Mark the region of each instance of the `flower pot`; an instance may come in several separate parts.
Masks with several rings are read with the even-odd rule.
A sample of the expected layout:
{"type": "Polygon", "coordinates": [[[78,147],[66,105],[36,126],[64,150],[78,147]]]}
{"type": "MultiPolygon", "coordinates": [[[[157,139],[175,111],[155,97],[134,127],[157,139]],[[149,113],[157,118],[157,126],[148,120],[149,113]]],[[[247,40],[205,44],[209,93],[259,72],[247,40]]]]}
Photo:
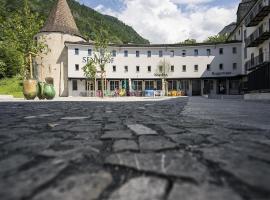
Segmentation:
{"type": "Polygon", "coordinates": [[[40,100],[44,100],[46,98],[44,94],[44,90],[45,84],[44,82],[39,82],[37,87],[38,89],[37,95],[40,100]]]}
{"type": "Polygon", "coordinates": [[[44,87],[44,97],[45,95],[46,99],[51,100],[55,97],[56,93],[53,85],[51,84],[45,84],[44,87]]]}
{"type": "Polygon", "coordinates": [[[37,81],[32,79],[28,79],[30,80],[24,80],[23,85],[23,92],[25,99],[30,100],[34,100],[36,98],[37,94],[37,81]]]}

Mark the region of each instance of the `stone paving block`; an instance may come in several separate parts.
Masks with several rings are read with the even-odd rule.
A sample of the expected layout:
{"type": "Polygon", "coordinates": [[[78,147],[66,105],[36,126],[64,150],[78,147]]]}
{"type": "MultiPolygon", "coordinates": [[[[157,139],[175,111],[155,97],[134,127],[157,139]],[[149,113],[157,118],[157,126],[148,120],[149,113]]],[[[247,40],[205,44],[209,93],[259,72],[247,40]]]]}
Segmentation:
{"type": "Polygon", "coordinates": [[[34,166],[29,169],[25,171],[22,171],[14,175],[9,177],[3,181],[4,180],[0,180],[0,195],[1,199],[7,200],[28,199],[29,196],[38,188],[46,184],[51,181],[62,171],[67,167],[67,164],[62,162],[56,161],[58,162],[52,161],[47,161],[42,163],[37,166],[34,166]]]}
{"type": "Polygon", "coordinates": [[[113,165],[116,165],[128,167],[135,169],[139,171],[150,172],[164,175],[169,176],[184,178],[189,178],[195,181],[200,182],[206,179],[208,175],[208,171],[206,167],[197,160],[193,155],[189,153],[179,152],[171,152],[169,153],[149,153],[145,154],[133,153],[122,153],[114,154],[110,156],[105,159],[105,163],[113,165]]]}
{"type": "Polygon", "coordinates": [[[232,175],[237,179],[240,180],[246,184],[261,190],[264,190],[270,192],[270,169],[269,165],[265,162],[258,160],[250,158],[250,156],[243,151],[236,151],[229,147],[225,147],[219,146],[221,147],[216,147],[201,149],[204,158],[215,163],[218,163],[221,169],[232,175]],[[256,170],[259,168],[261,170],[256,170]]]}
{"type": "Polygon", "coordinates": [[[174,141],[178,143],[179,144],[187,145],[202,144],[205,142],[206,142],[206,140],[203,136],[194,134],[186,133],[182,133],[184,134],[180,134],[166,135],[166,136],[170,138],[174,141]]]}
{"type": "Polygon", "coordinates": [[[137,177],[139,178],[134,178],[130,180],[118,189],[110,196],[109,200],[162,200],[164,197],[166,190],[166,189],[168,182],[165,180],[157,178],[147,177],[137,177]]]}
{"type": "Polygon", "coordinates": [[[33,199],[34,200],[95,200],[99,198],[99,197],[106,188],[111,184],[112,180],[112,178],[110,174],[106,172],[100,171],[100,172],[93,174],[81,174],[75,175],[68,177],[62,181],[55,187],[49,188],[36,195],[33,199]]]}
{"type": "Polygon", "coordinates": [[[163,124],[161,127],[162,130],[167,134],[177,134],[187,132],[185,129],[181,128],[177,128],[169,125],[163,124]]]}
{"type": "Polygon", "coordinates": [[[128,125],[129,130],[130,129],[138,135],[157,135],[157,132],[154,130],[150,129],[150,128],[140,124],[134,124],[132,125],[128,125]]]}
{"type": "Polygon", "coordinates": [[[161,136],[140,136],[139,138],[139,142],[140,150],[145,151],[152,151],[163,150],[174,149],[178,147],[177,144],[170,141],[166,138],[161,136]]]}
{"type": "Polygon", "coordinates": [[[116,153],[118,151],[133,150],[139,150],[138,144],[135,141],[131,140],[117,140],[119,141],[115,141],[113,145],[113,149],[116,153]]]}
{"type": "Polygon", "coordinates": [[[32,160],[32,158],[28,156],[19,154],[18,154],[16,155],[15,155],[8,157],[7,158],[0,161],[0,176],[4,175],[7,173],[5,172],[16,170],[20,167],[32,160]]]}
{"type": "Polygon", "coordinates": [[[174,184],[173,188],[169,196],[168,200],[219,200],[243,200],[241,197],[232,190],[228,188],[222,188],[215,186],[207,185],[209,184],[203,185],[199,185],[199,186],[188,184],[176,184],[178,183],[174,184]]]}
{"type": "Polygon", "coordinates": [[[106,131],[105,134],[104,133],[101,137],[102,140],[113,139],[129,139],[133,137],[131,132],[127,130],[118,130],[116,131],[106,131]]]}

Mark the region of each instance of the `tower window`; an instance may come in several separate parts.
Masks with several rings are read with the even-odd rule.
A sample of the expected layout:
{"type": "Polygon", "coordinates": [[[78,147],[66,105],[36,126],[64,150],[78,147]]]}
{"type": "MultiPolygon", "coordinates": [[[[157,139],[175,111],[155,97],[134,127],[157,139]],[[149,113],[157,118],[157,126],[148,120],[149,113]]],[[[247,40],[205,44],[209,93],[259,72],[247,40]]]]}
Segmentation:
{"type": "Polygon", "coordinates": [[[237,70],[237,63],[233,63],[233,70],[237,70]]]}
{"type": "Polygon", "coordinates": [[[194,65],[194,71],[197,72],[198,72],[198,65],[194,65]]]}
{"type": "Polygon", "coordinates": [[[148,51],[147,54],[148,57],[151,57],[151,51],[148,51]]]}
{"type": "Polygon", "coordinates": [[[79,49],[77,48],[75,48],[75,55],[79,55],[79,49]]]}
{"type": "Polygon", "coordinates": [[[233,54],[237,54],[237,49],[238,48],[234,47],[232,49],[233,54]]]}
{"type": "Polygon", "coordinates": [[[112,52],[112,56],[115,57],[116,57],[116,50],[113,50],[112,52]]]}
{"type": "Polygon", "coordinates": [[[207,56],[210,56],[211,54],[211,49],[207,49],[207,56]]]}
{"type": "Polygon", "coordinates": [[[148,72],[151,72],[151,66],[148,66],[148,72]]]}
{"type": "Polygon", "coordinates": [[[171,68],[171,72],[174,72],[174,66],[172,64],[171,68]]]}
{"type": "Polygon", "coordinates": [[[170,56],[173,57],[175,56],[173,55],[175,55],[173,50],[171,51],[170,52],[170,56]]]}
{"type": "Polygon", "coordinates": [[[223,64],[220,64],[219,67],[220,70],[223,70],[223,64]]]}
{"type": "Polygon", "coordinates": [[[125,72],[128,72],[128,66],[125,66],[124,68],[125,72]]]}
{"type": "Polygon", "coordinates": [[[163,51],[161,49],[159,52],[159,57],[163,57],[163,51]]]}
{"type": "Polygon", "coordinates": [[[210,71],[211,69],[211,65],[209,64],[207,64],[207,71],[210,71]]]}
{"type": "Polygon", "coordinates": [[[220,48],[219,50],[219,54],[222,55],[223,53],[223,48],[220,48]]]}
{"type": "Polygon", "coordinates": [[[128,57],[128,51],[126,49],[124,52],[124,57],[128,57]]]}
{"type": "Polygon", "coordinates": [[[79,71],[79,64],[75,64],[75,71],[79,71]]]}
{"type": "Polygon", "coordinates": [[[92,54],[92,49],[88,49],[88,56],[91,56],[92,54]]]}
{"type": "Polygon", "coordinates": [[[113,72],[116,72],[116,66],[113,66],[113,72]]]}
{"type": "Polygon", "coordinates": [[[136,57],[140,57],[140,52],[138,51],[136,51],[136,57]]]}
{"type": "Polygon", "coordinates": [[[140,66],[136,66],[136,72],[139,72],[140,70],[140,66]]]}
{"type": "Polygon", "coordinates": [[[194,56],[198,56],[199,53],[197,48],[196,50],[195,48],[194,52],[194,56]]]}
{"type": "Polygon", "coordinates": [[[186,65],[183,65],[182,67],[182,71],[185,72],[186,72],[186,65]]]}
{"type": "Polygon", "coordinates": [[[186,50],[182,50],[182,56],[185,57],[186,55],[186,50]]]}

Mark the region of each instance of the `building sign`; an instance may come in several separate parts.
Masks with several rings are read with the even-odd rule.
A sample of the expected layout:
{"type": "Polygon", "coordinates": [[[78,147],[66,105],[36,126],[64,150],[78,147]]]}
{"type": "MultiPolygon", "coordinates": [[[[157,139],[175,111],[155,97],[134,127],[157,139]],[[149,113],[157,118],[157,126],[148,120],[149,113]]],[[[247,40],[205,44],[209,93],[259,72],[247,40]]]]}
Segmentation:
{"type": "Polygon", "coordinates": [[[169,74],[161,73],[155,73],[154,76],[159,77],[167,77],[168,75],[169,74]]]}
{"type": "Polygon", "coordinates": [[[89,61],[91,57],[83,57],[82,59],[82,63],[88,63],[88,61],[89,61]]]}
{"type": "Polygon", "coordinates": [[[231,72],[212,72],[212,75],[220,76],[223,75],[230,75],[233,73],[231,72]]]}

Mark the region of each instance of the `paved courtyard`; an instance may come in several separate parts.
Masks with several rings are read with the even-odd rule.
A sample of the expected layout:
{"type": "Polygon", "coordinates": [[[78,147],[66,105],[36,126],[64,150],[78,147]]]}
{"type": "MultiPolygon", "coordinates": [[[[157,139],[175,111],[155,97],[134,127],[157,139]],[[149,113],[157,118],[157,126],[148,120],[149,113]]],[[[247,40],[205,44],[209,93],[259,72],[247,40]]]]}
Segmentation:
{"type": "Polygon", "coordinates": [[[211,100],[193,97],[169,99],[161,101],[117,102],[37,102],[30,103],[20,102],[0,102],[0,200],[158,200],[270,200],[270,102],[247,102],[239,100],[211,100]]]}

